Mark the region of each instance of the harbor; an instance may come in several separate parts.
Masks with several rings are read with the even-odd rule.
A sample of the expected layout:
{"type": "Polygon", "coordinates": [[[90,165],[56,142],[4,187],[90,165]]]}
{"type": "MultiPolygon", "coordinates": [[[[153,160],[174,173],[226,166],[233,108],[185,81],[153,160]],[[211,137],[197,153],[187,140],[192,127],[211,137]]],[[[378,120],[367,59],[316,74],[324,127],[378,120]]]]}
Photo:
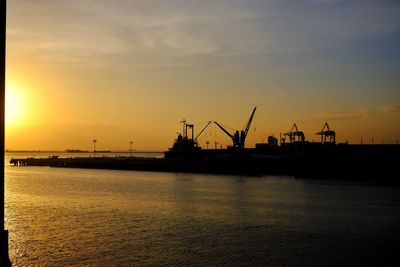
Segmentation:
{"type": "Polygon", "coordinates": [[[371,180],[382,182],[398,183],[398,179],[393,176],[397,169],[397,165],[400,148],[399,144],[358,144],[336,143],[336,132],[329,127],[328,123],[324,124],[321,130],[315,133],[321,138],[319,142],[308,142],[305,135],[296,124],[287,132],[280,136],[279,140],[273,136],[269,136],[266,143],[258,143],[252,148],[245,147],[245,143],[256,109],[254,108],[243,130],[238,130],[232,133],[225,129],[220,123],[209,121],[195,136],[195,125],[182,121],[182,132],[178,134],[171,148],[164,152],[163,158],[131,156],[97,156],[94,148],[92,157],[61,157],[54,155],[43,158],[30,157],[24,158],[12,158],[9,163],[14,166],[47,166],[52,167],[125,170],[192,173],[247,175],[251,176],[272,175],[283,175],[307,178],[326,178],[371,180]],[[199,146],[197,139],[211,123],[215,123],[232,141],[232,145],[225,148],[205,149],[199,146]]]}

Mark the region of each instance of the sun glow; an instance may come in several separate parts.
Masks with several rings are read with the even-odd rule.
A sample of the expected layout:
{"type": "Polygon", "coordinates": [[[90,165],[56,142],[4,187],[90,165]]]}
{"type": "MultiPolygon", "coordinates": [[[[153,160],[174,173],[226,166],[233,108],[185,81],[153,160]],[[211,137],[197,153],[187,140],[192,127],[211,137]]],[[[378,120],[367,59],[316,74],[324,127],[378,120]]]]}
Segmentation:
{"type": "Polygon", "coordinates": [[[8,86],[6,87],[5,98],[5,121],[6,125],[13,125],[17,124],[21,122],[23,118],[23,99],[19,90],[12,86],[8,86]]]}

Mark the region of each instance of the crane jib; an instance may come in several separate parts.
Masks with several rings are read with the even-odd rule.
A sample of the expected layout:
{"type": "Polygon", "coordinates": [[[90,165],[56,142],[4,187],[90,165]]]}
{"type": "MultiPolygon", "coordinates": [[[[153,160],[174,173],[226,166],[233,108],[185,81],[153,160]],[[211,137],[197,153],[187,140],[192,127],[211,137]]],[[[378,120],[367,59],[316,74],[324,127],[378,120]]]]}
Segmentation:
{"type": "Polygon", "coordinates": [[[208,123],[206,125],[195,138],[196,141],[197,139],[203,132],[211,123],[213,121],[208,121],[208,123]]]}
{"type": "Polygon", "coordinates": [[[245,142],[246,137],[250,128],[255,112],[257,107],[255,107],[252,112],[250,117],[244,130],[240,131],[240,135],[238,130],[233,134],[232,134],[229,132],[222,126],[217,122],[215,120],[214,122],[221,130],[231,138],[233,142],[233,146],[236,147],[244,148],[245,142]]]}

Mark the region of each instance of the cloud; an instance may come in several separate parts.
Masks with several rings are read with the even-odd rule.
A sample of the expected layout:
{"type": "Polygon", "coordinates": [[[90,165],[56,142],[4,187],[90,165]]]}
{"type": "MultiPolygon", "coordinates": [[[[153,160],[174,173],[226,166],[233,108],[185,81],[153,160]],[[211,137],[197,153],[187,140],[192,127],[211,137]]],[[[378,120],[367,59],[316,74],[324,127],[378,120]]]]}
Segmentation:
{"type": "Polygon", "coordinates": [[[394,104],[392,105],[388,105],[383,107],[383,110],[384,112],[393,113],[399,114],[400,112],[400,104],[394,104]]]}
{"type": "MultiPolygon", "coordinates": [[[[111,62],[117,64],[122,56],[137,65],[166,65],[166,61],[183,60],[178,64],[191,65],[199,64],[198,56],[222,61],[227,57],[249,57],[258,55],[266,59],[276,54],[305,53],[335,48],[362,41],[375,35],[380,35],[400,31],[400,5],[395,2],[366,0],[362,1],[337,1],[329,0],[283,1],[271,0],[267,1],[211,0],[196,1],[192,0],[155,0],[151,1],[133,0],[84,0],[59,1],[47,0],[22,0],[10,2],[8,40],[16,53],[34,54],[47,61],[62,61],[97,65],[100,60],[107,67],[111,62]]],[[[254,62],[249,59],[248,64],[254,62]]]]}
{"type": "Polygon", "coordinates": [[[313,114],[307,118],[301,121],[305,123],[309,122],[322,121],[332,121],[351,120],[371,117],[372,116],[381,114],[386,113],[393,113],[400,114],[400,104],[393,104],[391,105],[387,105],[382,107],[374,108],[368,108],[356,110],[355,111],[343,110],[330,111],[316,114],[313,114]]]}
{"type": "Polygon", "coordinates": [[[361,110],[351,111],[341,110],[331,111],[315,114],[314,114],[307,118],[303,120],[303,122],[322,121],[330,121],[349,120],[363,118],[370,116],[375,113],[375,111],[371,109],[359,109],[361,110]]]}

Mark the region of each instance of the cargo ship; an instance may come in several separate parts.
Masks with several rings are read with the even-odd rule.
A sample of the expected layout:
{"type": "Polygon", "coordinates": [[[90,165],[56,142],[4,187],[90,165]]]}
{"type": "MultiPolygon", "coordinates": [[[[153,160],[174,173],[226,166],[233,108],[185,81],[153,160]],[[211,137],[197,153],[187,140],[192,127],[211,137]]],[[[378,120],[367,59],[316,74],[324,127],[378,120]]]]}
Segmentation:
{"type": "Polygon", "coordinates": [[[203,129],[195,136],[195,127],[184,120],[182,122],[183,127],[174,142],[171,148],[164,152],[164,158],[122,157],[89,157],[61,158],[57,156],[53,156],[46,158],[37,158],[11,159],[10,164],[17,166],[42,166],[76,168],[116,169],[123,170],[157,171],[224,174],[249,175],[288,175],[297,177],[347,179],[354,179],[397,182],[400,146],[396,144],[360,144],[336,143],[336,132],[331,130],[327,122],[316,134],[320,136],[320,142],[307,142],[303,132],[299,130],[296,124],[286,133],[278,139],[272,136],[268,137],[266,143],[256,144],[254,148],[245,148],[245,142],[256,110],[255,106],[244,129],[240,131],[230,132],[219,123],[215,121],[209,121],[203,129]],[[197,138],[213,123],[218,126],[232,141],[232,145],[224,149],[204,149],[198,145],[197,138]]]}

